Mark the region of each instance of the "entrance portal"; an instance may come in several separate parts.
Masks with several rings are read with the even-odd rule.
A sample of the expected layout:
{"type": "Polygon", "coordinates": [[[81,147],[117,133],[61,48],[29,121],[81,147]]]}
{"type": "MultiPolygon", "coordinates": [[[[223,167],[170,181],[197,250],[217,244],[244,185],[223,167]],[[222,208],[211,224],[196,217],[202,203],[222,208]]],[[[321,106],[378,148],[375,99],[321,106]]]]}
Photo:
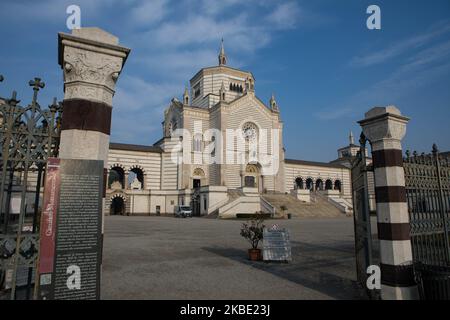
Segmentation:
{"type": "Polygon", "coordinates": [[[259,164],[248,164],[245,170],[245,174],[243,183],[244,187],[254,188],[258,188],[261,193],[262,189],[262,180],[260,176],[260,168],[259,164]]]}
{"type": "Polygon", "coordinates": [[[124,215],[125,213],[125,207],[123,198],[119,197],[115,197],[111,202],[110,213],[110,215],[124,215]]]}
{"type": "Polygon", "coordinates": [[[249,187],[254,188],[256,187],[256,183],[255,178],[254,176],[245,176],[245,187],[249,187]]]}

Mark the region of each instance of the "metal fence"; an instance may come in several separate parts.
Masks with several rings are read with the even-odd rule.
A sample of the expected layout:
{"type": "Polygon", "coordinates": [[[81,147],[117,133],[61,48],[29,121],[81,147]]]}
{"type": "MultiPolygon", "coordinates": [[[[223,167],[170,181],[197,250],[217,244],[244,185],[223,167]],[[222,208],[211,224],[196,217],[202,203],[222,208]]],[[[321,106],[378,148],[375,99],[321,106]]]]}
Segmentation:
{"type": "Polygon", "coordinates": [[[372,170],[372,166],[368,164],[366,149],[367,140],[363,133],[361,133],[360,141],[360,149],[352,163],[351,175],[353,198],[354,214],[355,252],[357,279],[360,285],[366,292],[370,299],[379,299],[380,295],[379,290],[368,290],[366,283],[368,277],[367,268],[374,264],[373,243],[371,228],[369,197],[369,192],[368,173],[372,170]]]}
{"type": "Polygon", "coordinates": [[[437,147],[433,145],[432,153],[419,155],[416,151],[412,154],[407,151],[404,160],[405,183],[410,221],[412,250],[417,279],[422,298],[427,299],[445,298],[450,300],[450,244],[449,240],[450,220],[450,158],[439,154],[437,147]]]}
{"type": "Polygon", "coordinates": [[[0,198],[0,290],[10,290],[11,299],[18,298],[16,289],[21,286],[26,286],[26,293],[19,298],[30,298],[34,272],[37,263],[39,246],[39,220],[41,200],[41,187],[48,157],[58,155],[60,125],[62,107],[55,101],[45,110],[41,108],[37,100],[39,90],[44,89],[44,84],[38,77],[28,83],[33,89],[33,95],[32,102],[26,106],[21,106],[15,91],[10,98],[0,98],[0,198]]]}

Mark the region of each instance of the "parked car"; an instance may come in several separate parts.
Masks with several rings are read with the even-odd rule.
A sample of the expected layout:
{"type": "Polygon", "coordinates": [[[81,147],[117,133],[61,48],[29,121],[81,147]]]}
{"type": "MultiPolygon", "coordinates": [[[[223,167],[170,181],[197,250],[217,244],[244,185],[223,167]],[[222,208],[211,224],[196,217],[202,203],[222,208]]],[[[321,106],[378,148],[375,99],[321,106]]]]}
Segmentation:
{"type": "Polygon", "coordinates": [[[175,213],[175,216],[178,217],[182,217],[184,218],[188,217],[192,217],[192,210],[190,206],[177,206],[175,213]]]}

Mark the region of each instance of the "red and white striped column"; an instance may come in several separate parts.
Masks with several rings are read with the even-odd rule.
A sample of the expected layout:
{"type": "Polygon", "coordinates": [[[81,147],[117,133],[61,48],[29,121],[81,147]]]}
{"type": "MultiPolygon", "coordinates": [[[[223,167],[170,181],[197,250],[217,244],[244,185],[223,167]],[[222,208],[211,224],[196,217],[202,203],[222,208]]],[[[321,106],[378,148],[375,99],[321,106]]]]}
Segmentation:
{"type": "Polygon", "coordinates": [[[365,119],[359,122],[365,135],[371,143],[374,172],[377,213],[378,236],[380,244],[381,293],[382,299],[391,300],[418,299],[418,292],[413,271],[409,216],[407,206],[401,141],[406,133],[406,126],[409,120],[407,117],[402,116],[400,111],[394,106],[373,108],[365,114],[365,119]]]}
{"type": "MultiPolygon", "coordinates": [[[[106,180],[112,110],[112,99],[115,92],[115,85],[129,53],[130,49],[118,45],[118,38],[98,28],[81,28],[72,30],[72,34],[59,33],[58,38],[59,64],[63,70],[64,78],[64,90],[63,113],[59,158],[66,159],[103,160],[104,164],[104,193],[106,189],[106,180]]],[[[103,210],[105,210],[105,192],[103,198],[103,210]]]]}

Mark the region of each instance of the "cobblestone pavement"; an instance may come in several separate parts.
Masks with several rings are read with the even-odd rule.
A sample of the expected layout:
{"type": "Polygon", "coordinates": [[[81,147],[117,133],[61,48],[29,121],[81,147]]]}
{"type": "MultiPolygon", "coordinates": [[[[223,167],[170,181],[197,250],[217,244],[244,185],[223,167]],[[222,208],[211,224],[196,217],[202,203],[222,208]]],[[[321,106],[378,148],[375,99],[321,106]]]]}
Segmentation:
{"type": "Polygon", "coordinates": [[[354,252],[353,218],[346,218],[274,220],[265,221],[267,226],[276,223],[289,229],[291,237],[293,261],[287,264],[281,263],[252,262],[247,259],[247,251],[249,244],[238,234],[242,221],[195,218],[187,219],[168,217],[128,217],[114,216],[106,218],[102,281],[102,299],[302,299],[363,299],[364,297],[356,283],[354,252]]]}

